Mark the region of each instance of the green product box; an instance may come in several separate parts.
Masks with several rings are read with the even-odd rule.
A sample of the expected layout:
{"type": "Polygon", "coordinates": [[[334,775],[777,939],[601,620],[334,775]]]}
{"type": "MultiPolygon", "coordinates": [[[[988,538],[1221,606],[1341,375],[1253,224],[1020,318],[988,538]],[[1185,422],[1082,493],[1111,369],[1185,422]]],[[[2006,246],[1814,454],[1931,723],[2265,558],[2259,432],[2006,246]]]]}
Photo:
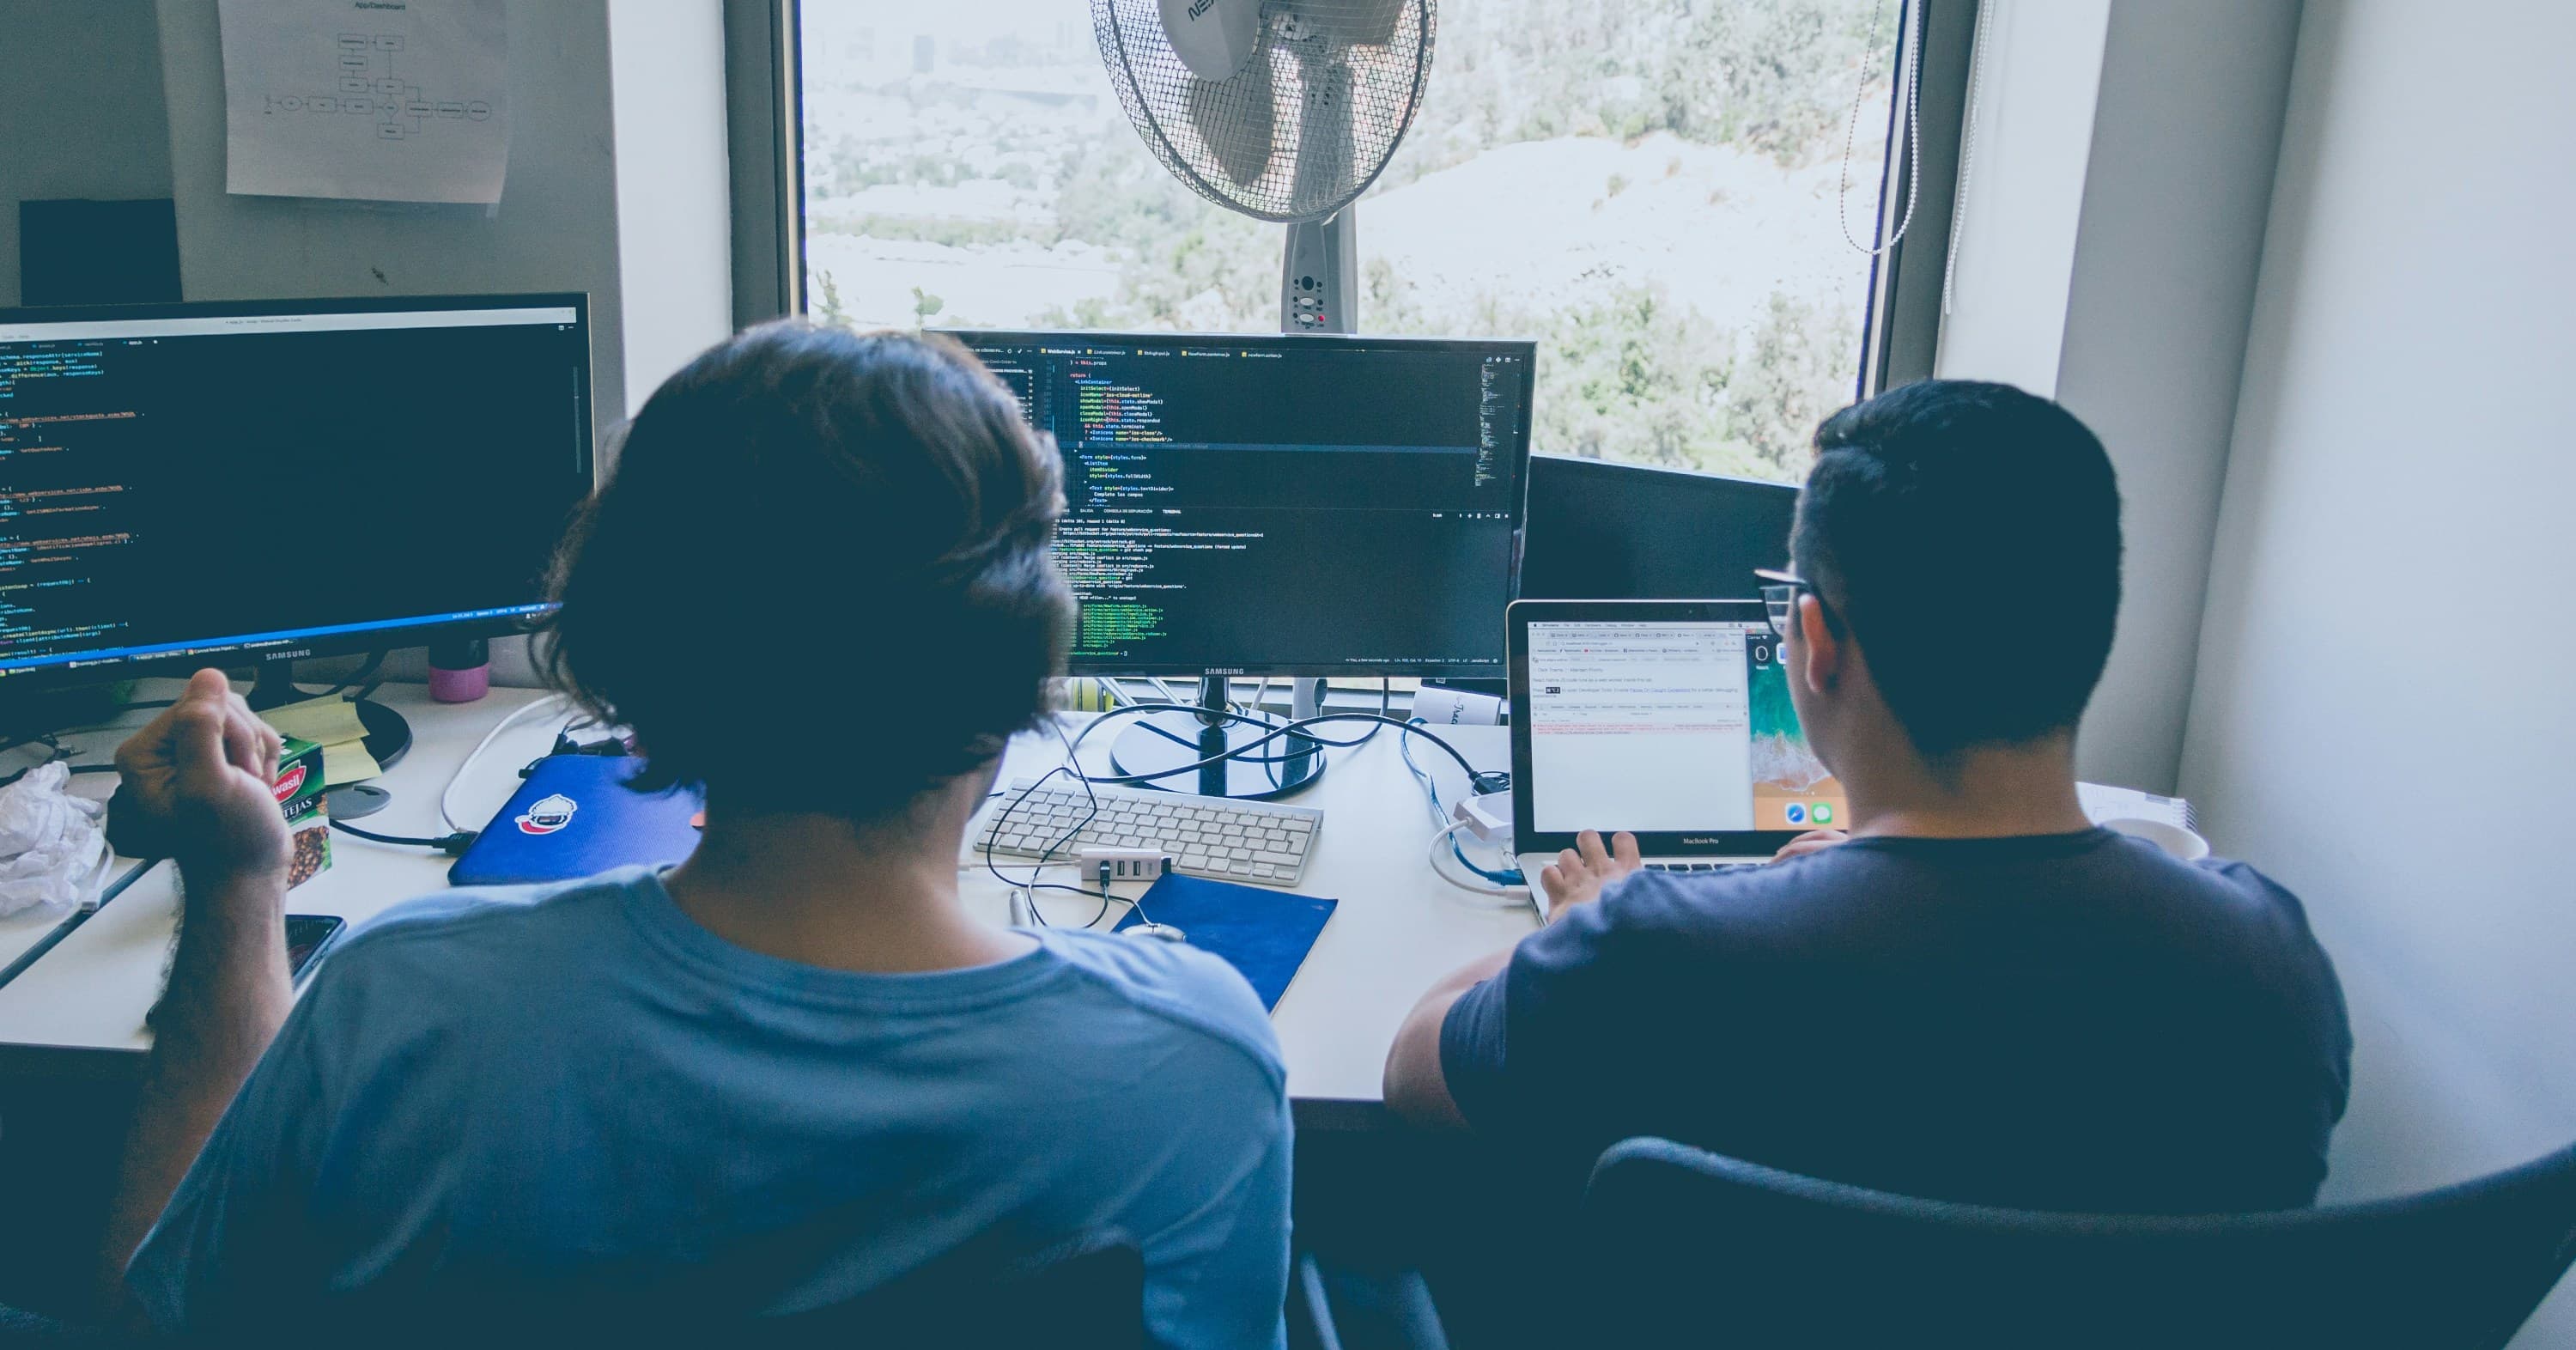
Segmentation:
{"type": "Polygon", "coordinates": [[[292,737],[284,739],[277,776],[271,786],[293,836],[294,849],[288,879],[290,887],[298,885],[331,866],[322,745],[292,737]]]}

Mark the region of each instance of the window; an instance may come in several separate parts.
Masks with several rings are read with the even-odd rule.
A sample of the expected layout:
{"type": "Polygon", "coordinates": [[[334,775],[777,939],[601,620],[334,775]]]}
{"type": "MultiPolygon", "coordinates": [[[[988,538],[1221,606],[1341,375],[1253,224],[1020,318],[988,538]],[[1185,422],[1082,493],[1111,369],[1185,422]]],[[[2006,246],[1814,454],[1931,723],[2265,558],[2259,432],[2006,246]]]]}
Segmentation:
{"type": "MultiPolygon", "coordinates": [[[[1534,336],[1542,341],[1535,449],[1780,479],[1802,477],[1814,424],[1854,395],[1871,305],[1877,235],[1903,0],[1449,0],[1441,7],[1428,96],[1402,148],[1358,208],[1362,331],[1454,336],[1534,336]]],[[[1131,128],[1102,69],[1083,0],[989,0],[926,7],[913,0],[809,0],[800,8],[806,305],[816,316],[866,326],[944,325],[1266,331],[1276,327],[1281,230],[1211,205],[1163,172],[1131,128]]]]}

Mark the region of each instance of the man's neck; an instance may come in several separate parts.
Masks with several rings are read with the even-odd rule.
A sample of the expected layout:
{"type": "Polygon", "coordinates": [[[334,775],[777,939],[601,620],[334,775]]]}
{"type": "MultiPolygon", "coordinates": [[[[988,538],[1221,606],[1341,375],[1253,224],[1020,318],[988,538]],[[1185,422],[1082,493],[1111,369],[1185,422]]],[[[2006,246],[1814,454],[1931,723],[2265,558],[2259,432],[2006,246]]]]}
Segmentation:
{"type": "Polygon", "coordinates": [[[955,866],[963,834],[963,817],[907,826],[855,827],[845,820],[817,814],[772,814],[731,817],[711,811],[699,849],[665,879],[675,903],[695,922],[737,946],[798,963],[860,972],[901,973],[955,969],[1003,961],[1030,949],[1028,938],[975,921],[960,912],[955,866]]]}
{"type": "Polygon", "coordinates": [[[1846,782],[1855,837],[1983,838],[2074,833],[2091,827],[2078,798],[2072,766],[2072,738],[2070,734],[2023,746],[1979,748],[1964,753],[1942,773],[1909,752],[1863,776],[1868,786],[1846,782]]]}

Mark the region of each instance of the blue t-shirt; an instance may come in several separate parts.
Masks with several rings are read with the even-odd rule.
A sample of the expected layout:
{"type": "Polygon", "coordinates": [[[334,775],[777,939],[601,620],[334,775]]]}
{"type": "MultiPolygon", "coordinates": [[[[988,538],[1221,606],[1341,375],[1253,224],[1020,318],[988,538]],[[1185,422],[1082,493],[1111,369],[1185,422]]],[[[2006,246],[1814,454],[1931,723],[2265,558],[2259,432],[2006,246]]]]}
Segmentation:
{"type": "Polygon", "coordinates": [[[381,1295],[393,1307],[509,1292],[542,1308],[552,1296],[778,1317],[833,1308],[997,1231],[1048,1247],[1104,1239],[1142,1251],[1147,1325],[1158,1343],[1180,1346],[1280,1345],[1288,1245],[1291,1133],[1282,1062],[1265,1011],[1241,978],[1215,957],[1183,946],[1086,932],[1042,931],[1028,954],[985,967],[921,974],[861,974],[799,965],[729,945],[681,913],[654,874],[639,867],[555,887],[453,893],[399,908],[351,935],[324,964],[133,1259],[128,1281],[164,1330],[273,1332],[340,1295],[381,1295]]]}
{"type": "Polygon", "coordinates": [[[2241,862],[2181,863],[2141,842],[2098,829],[2070,835],[1970,840],[1866,838],[1774,866],[1715,875],[1639,873],[1520,943],[1505,973],[1464,994],[1442,1026],[1443,1075],[1470,1125],[1513,1138],[1555,1194],[1571,1199],[1603,1147],[1627,1136],[1656,1134],[1783,1170],[1917,1196],[2058,1211],[2182,1213],[2291,1207],[2311,1203],[2325,1173],[2328,1138],[2346,1103],[2351,1042],[2338,981],[2291,894],[2241,862]]]}

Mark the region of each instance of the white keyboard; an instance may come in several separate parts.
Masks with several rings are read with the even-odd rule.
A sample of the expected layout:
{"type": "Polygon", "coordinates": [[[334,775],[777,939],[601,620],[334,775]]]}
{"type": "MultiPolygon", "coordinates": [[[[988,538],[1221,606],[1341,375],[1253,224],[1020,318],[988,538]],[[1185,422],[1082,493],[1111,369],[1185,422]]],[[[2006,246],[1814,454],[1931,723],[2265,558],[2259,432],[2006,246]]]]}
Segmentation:
{"type": "Polygon", "coordinates": [[[1144,790],[1084,786],[1059,777],[1036,789],[1030,779],[1017,780],[994,803],[988,823],[970,846],[979,853],[989,847],[991,854],[1072,863],[1084,847],[1154,848],[1173,856],[1175,871],[1215,879],[1293,886],[1298,879],[1324,816],[1320,809],[1144,790]],[[1084,826],[1097,795],[1097,816],[1084,826]]]}

